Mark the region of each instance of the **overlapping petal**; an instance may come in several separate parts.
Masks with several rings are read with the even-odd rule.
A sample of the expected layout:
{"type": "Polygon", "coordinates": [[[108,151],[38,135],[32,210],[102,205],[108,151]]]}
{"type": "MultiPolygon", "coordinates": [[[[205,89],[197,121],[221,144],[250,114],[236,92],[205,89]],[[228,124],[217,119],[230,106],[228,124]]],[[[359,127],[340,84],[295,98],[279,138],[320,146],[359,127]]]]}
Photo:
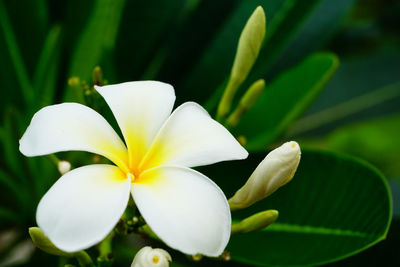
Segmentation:
{"type": "Polygon", "coordinates": [[[175,99],[175,94],[172,86],[165,83],[154,81],[137,81],[99,87],[96,86],[96,90],[102,95],[110,107],[121,129],[130,154],[130,166],[134,167],[139,165],[140,161],[146,152],[160,128],[171,113],[175,99]]]}
{"type": "Polygon", "coordinates": [[[132,185],[132,195],[136,204],[145,220],[155,233],[169,246],[188,254],[195,254],[199,253],[210,256],[216,256],[220,255],[228,242],[230,234],[231,219],[229,206],[223,193],[217,185],[205,176],[191,169],[183,167],[164,166],[155,168],[144,172],[132,185]]]}
{"type": "Polygon", "coordinates": [[[157,166],[164,165],[176,165],[190,167],[205,165],[227,160],[243,159],[247,157],[248,153],[237,141],[231,134],[231,133],[220,124],[211,118],[209,114],[198,104],[192,102],[188,102],[183,104],[174,111],[161,129],[140,166],[141,171],[157,166]]]}
{"type": "Polygon", "coordinates": [[[30,124],[20,141],[20,151],[27,156],[35,156],[48,154],[62,151],[75,150],[87,151],[105,156],[121,167],[127,164],[128,160],[126,147],[117,134],[103,117],[95,111],[83,105],[75,103],[65,103],[46,107],[40,110],[34,115],[30,124]]]}
{"type": "Polygon", "coordinates": [[[128,202],[131,181],[130,178],[125,176],[118,167],[110,165],[90,165],[72,170],[61,177],[50,189],[41,200],[38,206],[36,219],[39,226],[54,244],[59,248],[67,252],[74,252],[91,246],[103,240],[116,224],[122,215],[128,202]]]}

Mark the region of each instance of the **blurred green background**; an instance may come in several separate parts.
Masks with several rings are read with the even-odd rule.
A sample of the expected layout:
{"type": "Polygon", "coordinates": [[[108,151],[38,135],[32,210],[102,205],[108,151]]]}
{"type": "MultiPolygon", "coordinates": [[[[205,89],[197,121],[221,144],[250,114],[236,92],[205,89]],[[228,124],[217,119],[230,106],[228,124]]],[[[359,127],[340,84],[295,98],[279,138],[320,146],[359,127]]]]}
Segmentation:
{"type": "MultiPolygon", "coordinates": [[[[264,47],[245,85],[259,78],[264,78],[268,87],[269,83],[316,51],[331,51],[339,57],[340,65],[324,89],[315,94],[316,102],[307,104],[293,121],[266,143],[273,145],[289,139],[297,140],[302,147],[327,149],[360,157],[373,164],[386,175],[393,195],[394,218],[386,240],[358,255],[327,266],[400,266],[398,247],[400,240],[400,14],[400,0],[314,0],[306,1],[284,0],[219,0],[152,0],[148,1],[126,0],[48,1],[44,0],[28,1],[0,0],[0,79],[1,83],[0,112],[0,139],[0,266],[16,265],[21,266],[54,266],[59,261],[39,251],[33,251],[27,240],[27,227],[35,225],[35,208],[41,197],[59,176],[53,162],[45,159],[23,159],[18,150],[18,141],[34,113],[43,106],[64,101],[84,101],[83,96],[68,84],[68,79],[74,75],[90,84],[93,67],[100,65],[109,83],[150,79],[171,83],[176,88],[177,104],[190,100],[206,105],[211,113],[215,111],[209,99],[215,90],[222,87],[229,74],[241,30],[253,10],[259,5],[263,6],[267,19],[267,35],[264,47]],[[16,184],[10,184],[8,180],[14,180],[16,184]]],[[[70,157],[65,153],[75,167],[86,163],[70,157]]],[[[225,266],[237,266],[231,262],[225,266]]]]}

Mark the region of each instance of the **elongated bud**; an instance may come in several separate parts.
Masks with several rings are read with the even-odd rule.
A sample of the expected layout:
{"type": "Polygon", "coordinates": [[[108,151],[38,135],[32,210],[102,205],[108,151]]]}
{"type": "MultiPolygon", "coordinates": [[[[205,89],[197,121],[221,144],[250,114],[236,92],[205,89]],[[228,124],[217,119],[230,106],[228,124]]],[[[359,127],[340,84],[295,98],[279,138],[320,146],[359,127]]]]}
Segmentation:
{"type": "Polygon", "coordinates": [[[49,254],[59,256],[71,258],[71,257],[75,257],[78,262],[80,266],[88,267],[90,266],[94,266],[91,258],[84,250],[72,253],[68,253],[61,250],[56,247],[42,231],[39,227],[29,227],[29,234],[35,246],[45,252],[49,254]]]}
{"type": "Polygon", "coordinates": [[[131,267],[167,267],[169,266],[169,262],[172,260],[170,255],[167,251],[158,248],[154,249],[148,246],[146,246],[139,250],[134,259],[132,263],[131,267]]]}
{"type": "Polygon", "coordinates": [[[218,108],[217,117],[224,118],[229,112],[234,95],[239,87],[247,77],[258,56],[263,41],[265,36],[266,26],[266,20],[264,11],[262,7],[258,6],[248,20],[242,32],[239,40],[237,49],[229,80],[226,88],[218,108]]]}
{"type": "Polygon", "coordinates": [[[227,125],[231,127],[235,127],[239,122],[244,113],[252,107],[256,102],[261,95],[264,90],[265,86],[265,82],[262,78],[253,83],[249,88],[241,99],[239,103],[237,108],[235,110],[229,117],[227,120],[227,125]]]}
{"type": "Polygon", "coordinates": [[[62,251],[56,247],[55,246],[42,231],[39,227],[30,227],[29,230],[29,234],[35,246],[47,253],[49,254],[66,257],[73,257],[75,253],[69,253],[62,251]]]}
{"type": "Polygon", "coordinates": [[[269,153],[266,157],[257,167],[243,187],[239,189],[229,201],[231,210],[245,208],[262,199],[270,195],[280,187],[286,184],[292,179],[300,161],[300,156],[301,154],[299,145],[296,142],[292,141],[286,143],[269,153]]]}
{"type": "Polygon", "coordinates": [[[64,160],[60,160],[59,162],[58,160],[57,167],[59,172],[63,175],[69,171],[71,170],[71,165],[69,161],[64,160]]]}
{"type": "Polygon", "coordinates": [[[93,69],[92,76],[92,81],[93,85],[103,86],[104,85],[103,74],[102,69],[98,66],[97,66],[93,69]]]}
{"type": "Polygon", "coordinates": [[[231,234],[241,233],[245,233],[262,229],[268,226],[274,222],[275,222],[278,217],[279,213],[277,210],[268,210],[266,211],[260,212],[253,215],[243,220],[238,223],[232,224],[231,230],[231,234]]]}

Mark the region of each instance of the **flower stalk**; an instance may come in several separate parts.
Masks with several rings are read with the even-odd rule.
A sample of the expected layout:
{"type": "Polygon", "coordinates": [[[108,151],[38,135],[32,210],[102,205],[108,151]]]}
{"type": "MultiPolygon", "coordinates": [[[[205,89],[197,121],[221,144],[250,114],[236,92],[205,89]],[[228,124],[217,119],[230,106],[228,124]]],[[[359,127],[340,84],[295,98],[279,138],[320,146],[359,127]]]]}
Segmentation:
{"type": "Polygon", "coordinates": [[[252,107],[253,107],[256,102],[259,98],[263,92],[265,87],[265,82],[263,79],[259,79],[250,86],[249,88],[240,100],[240,101],[237,107],[233,113],[229,116],[226,122],[226,125],[231,128],[232,128],[236,127],[242,117],[246,112],[248,110],[252,107]]]}

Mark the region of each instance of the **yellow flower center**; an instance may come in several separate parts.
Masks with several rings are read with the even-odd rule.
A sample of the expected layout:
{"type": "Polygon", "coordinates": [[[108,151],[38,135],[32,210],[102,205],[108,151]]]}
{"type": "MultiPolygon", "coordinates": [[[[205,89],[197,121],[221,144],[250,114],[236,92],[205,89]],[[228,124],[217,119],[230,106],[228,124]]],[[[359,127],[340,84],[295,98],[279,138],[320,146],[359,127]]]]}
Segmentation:
{"type": "Polygon", "coordinates": [[[158,255],[154,255],[152,259],[153,263],[156,264],[159,262],[159,256],[158,255]]]}

